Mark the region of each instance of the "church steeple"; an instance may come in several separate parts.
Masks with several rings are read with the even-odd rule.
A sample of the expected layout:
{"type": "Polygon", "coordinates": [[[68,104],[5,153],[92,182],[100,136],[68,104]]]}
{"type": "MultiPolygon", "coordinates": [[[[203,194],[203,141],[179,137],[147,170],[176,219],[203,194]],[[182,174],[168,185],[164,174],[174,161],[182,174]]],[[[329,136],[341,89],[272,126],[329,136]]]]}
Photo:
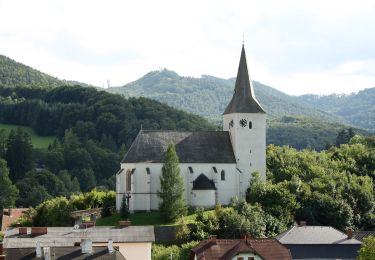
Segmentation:
{"type": "Polygon", "coordinates": [[[237,113],[265,113],[265,112],[255,97],[253,87],[249,77],[244,46],[242,44],[242,48],[240,61],[236,80],[234,93],[232,98],[225,111],[224,114],[237,113]]]}

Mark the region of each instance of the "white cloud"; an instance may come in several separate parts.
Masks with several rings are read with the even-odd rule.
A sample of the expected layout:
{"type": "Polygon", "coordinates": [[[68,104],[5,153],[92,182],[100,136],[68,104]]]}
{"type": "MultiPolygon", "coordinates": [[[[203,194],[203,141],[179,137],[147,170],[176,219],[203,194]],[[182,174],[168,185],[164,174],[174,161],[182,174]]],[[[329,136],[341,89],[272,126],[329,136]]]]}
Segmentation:
{"type": "Polygon", "coordinates": [[[234,76],[237,70],[242,38],[244,33],[252,78],[258,80],[289,93],[327,93],[327,91],[351,92],[361,88],[374,86],[372,61],[375,57],[375,35],[371,34],[374,23],[375,2],[362,0],[356,1],[300,1],[294,0],[276,1],[247,1],[243,0],[223,1],[200,1],[196,0],[182,1],[163,0],[157,1],[103,0],[0,0],[0,53],[55,76],[62,78],[78,80],[101,86],[104,81],[110,79],[113,85],[121,85],[136,79],[149,71],[164,67],[174,70],[183,75],[197,76],[205,74],[228,78],[234,76]]]}

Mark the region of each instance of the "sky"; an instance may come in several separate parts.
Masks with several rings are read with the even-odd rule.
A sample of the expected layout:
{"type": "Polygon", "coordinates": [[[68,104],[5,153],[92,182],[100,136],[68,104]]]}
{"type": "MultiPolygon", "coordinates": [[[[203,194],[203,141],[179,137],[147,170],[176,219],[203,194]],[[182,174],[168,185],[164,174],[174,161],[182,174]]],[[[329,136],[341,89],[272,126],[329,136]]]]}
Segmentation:
{"type": "Polygon", "coordinates": [[[150,71],[166,68],[184,76],[198,77],[208,75],[224,78],[234,77],[237,72],[242,43],[244,42],[251,79],[255,80],[289,94],[298,95],[309,93],[317,94],[350,93],[375,86],[375,1],[371,0],[328,0],[282,0],[224,0],[191,0],[187,1],[171,0],[129,0],[0,0],[0,53],[22,63],[61,79],[75,80],[99,86],[122,86],[141,77],[150,71]]]}

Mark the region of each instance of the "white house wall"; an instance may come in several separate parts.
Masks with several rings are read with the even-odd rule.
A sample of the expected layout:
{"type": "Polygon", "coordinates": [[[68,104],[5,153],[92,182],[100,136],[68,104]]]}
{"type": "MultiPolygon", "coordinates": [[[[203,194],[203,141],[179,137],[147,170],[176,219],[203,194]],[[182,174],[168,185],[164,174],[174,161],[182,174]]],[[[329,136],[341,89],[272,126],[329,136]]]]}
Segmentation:
{"type": "Polygon", "coordinates": [[[191,203],[191,204],[197,207],[209,208],[216,204],[215,195],[216,190],[194,190],[193,192],[192,190],[191,203]]]}
{"type": "MultiPolygon", "coordinates": [[[[126,191],[126,172],[135,168],[135,170],[131,177],[132,187],[130,195],[129,207],[130,211],[142,211],[157,210],[159,206],[160,200],[157,194],[160,189],[160,177],[163,164],[161,163],[134,163],[130,164],[124,163],[120,167],[125,170],[116,176],[116,189],[117,193],[116,200],[116,207],[118,211],[121,206],[122,197],[126,191]],[[150,168],[150,175],[147,174],[146,168],[150,168]]],[[[212,164],[196,163],[194,164],[180,163],[180,173],[184,182],[185,191],[184,196],[188,205],[193,206],[196,202],[192,193],[193,182],[201,173],[205,174],[208,178],[213,180],[217,189],[217,196],[215,196],[215,203],[211,204],[212,208],[217,203],[224,205],[229,204],[231,198],[235,196],[239,196],[239,185],[238,172],[235,164],[212,164]],[[225,170],[225,180],[221,180],[221,171],[225,170]],[[193,168],[193,173],[190,174],[189,167],[193,168]],[[217,172],[216,174],[213,168],[215,165],[217,172]]]]}

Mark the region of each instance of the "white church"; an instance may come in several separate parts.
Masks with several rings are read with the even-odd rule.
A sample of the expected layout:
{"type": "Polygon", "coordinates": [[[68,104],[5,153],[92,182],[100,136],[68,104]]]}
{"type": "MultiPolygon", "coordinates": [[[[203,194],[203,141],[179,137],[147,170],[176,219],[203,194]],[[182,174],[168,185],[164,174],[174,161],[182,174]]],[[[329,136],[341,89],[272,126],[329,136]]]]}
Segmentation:
{"type": "Polygon", "coordinates": [[[123,196],[127,198],[130,212],[157,210],[160,202],[158,195],[160,188],[160,178],[167,148],[170,143],[175,144],[180,163],[180,173],[184,183],[184,196],[188,206],[210,208],[217,204],[228,205],[232,196],[245,197],[246,191],[249,185],[249,180],[252,172],[258,171],[264,181],[266,177],[266,114],[254,95],[254,90],[249,77],[244,47],[243,45],[233,97],[223,114],[223,131],[207,131],[193,132],[140,130],[126,155],[121,163],[121,169],[116,175],[116,209],[120,209],[123,196]]]}

